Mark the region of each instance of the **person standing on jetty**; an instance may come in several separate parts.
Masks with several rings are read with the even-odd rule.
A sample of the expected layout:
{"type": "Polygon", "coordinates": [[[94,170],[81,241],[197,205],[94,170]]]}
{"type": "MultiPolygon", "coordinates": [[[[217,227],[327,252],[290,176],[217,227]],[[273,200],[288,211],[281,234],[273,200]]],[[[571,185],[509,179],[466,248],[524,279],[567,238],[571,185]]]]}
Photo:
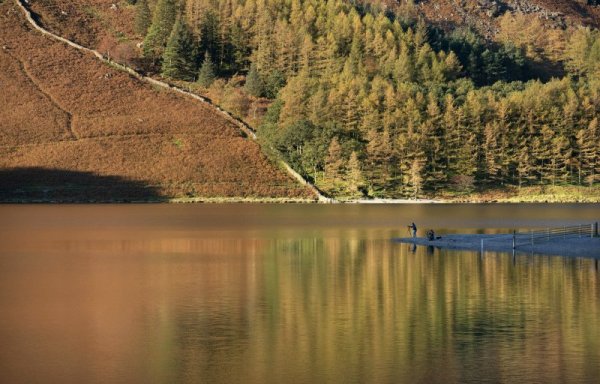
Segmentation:
{"type": "Polygon", "coordinates": [[[412,231],[412,238],[416,238],[417,231],[417,227],[413,221],[412,224],[408,226],[409,230],[412,231]]]}

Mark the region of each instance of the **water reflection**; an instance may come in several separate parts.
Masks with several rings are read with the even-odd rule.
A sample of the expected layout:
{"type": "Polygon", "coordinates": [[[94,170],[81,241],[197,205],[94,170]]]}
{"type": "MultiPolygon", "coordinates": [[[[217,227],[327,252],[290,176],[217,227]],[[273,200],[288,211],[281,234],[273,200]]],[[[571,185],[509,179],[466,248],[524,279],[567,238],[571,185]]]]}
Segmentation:
{"type": "Polygon", "coordinates": [[[235,383],[306,382],[381,383],[416,382],[450,383],[581,382],[596,383],[600,373],[600,293],[598,260],[470,252],[455,252],[391,242],[398,230],[388,228],[330,227],[316,231],[294,230],[273,227],[265,230],[226,228],[189,232],[168,228],[150,233],[119,231],[111,236],[101,230],[78,237],[41,235],[19,248],[6,241],[0,247],[0,374],[5,382],[235,383]]]}

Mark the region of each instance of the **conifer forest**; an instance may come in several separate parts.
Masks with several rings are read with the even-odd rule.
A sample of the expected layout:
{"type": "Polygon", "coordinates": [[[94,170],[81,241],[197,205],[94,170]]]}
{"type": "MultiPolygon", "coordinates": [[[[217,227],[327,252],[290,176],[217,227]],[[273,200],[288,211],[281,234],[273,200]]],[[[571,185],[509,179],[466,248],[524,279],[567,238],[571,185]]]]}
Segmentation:
{"type": "Polygon", "coordinates": [[[222,105],[254,125],[264,149],[283,159],[328,195],[350,198],[407,198],[531,186],[572,186],[591,187],[600,182],[600,31],[592,27],[569,25],[554,29],[535,18],[508,12],[500,17],[498,32],[490,39],[467,27],[441,28],[416,16],[413,0],[392,9],[375,2],[331,0],[136,0],[136,32],[144,38],[143,53],[150,71],[218,93],[222,105]]]}

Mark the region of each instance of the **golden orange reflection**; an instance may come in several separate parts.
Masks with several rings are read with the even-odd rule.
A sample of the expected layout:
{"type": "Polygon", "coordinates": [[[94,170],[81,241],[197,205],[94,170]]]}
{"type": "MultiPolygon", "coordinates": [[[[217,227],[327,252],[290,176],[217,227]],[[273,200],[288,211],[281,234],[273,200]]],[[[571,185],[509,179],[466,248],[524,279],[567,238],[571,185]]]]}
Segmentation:
{"type": "Polygon", "coordinates": [[[600,289],[597,260],[473,253],[409,247],[388,240],[395,234],[388,230],[331,228],[315,232],[247,231],[207,231],[192,234],[184,231],[96,232],[79,238],[40,236],[32,243],[18,248],[9,240],[0,247],[0,372],[5,382],[98,382],[159,383],[236,382],[255,383],[278,382],[479,382],[491,379],[495,382],[592,382],[600,376],[600,289]]]}

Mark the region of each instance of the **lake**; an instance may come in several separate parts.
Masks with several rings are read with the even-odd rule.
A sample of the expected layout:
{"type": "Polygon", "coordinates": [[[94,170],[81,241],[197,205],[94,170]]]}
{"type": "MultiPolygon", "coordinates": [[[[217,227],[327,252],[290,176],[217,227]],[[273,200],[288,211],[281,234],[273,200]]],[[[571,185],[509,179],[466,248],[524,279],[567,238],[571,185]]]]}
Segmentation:
{"type": "Polygon", "coordinates": [[[391,242],[391,238],[408,236],[407,225],[415,221],[422,236],[429,227],[440,233],[496,233],[510,230],[600,222],[600,205],[460,205],[327,205],[211,204],[205,205],[0,205],[0,381],[4,383],[519,383],[598,383],[600,379],[600,275],[598,259],[439,250],[391,242]]]}

